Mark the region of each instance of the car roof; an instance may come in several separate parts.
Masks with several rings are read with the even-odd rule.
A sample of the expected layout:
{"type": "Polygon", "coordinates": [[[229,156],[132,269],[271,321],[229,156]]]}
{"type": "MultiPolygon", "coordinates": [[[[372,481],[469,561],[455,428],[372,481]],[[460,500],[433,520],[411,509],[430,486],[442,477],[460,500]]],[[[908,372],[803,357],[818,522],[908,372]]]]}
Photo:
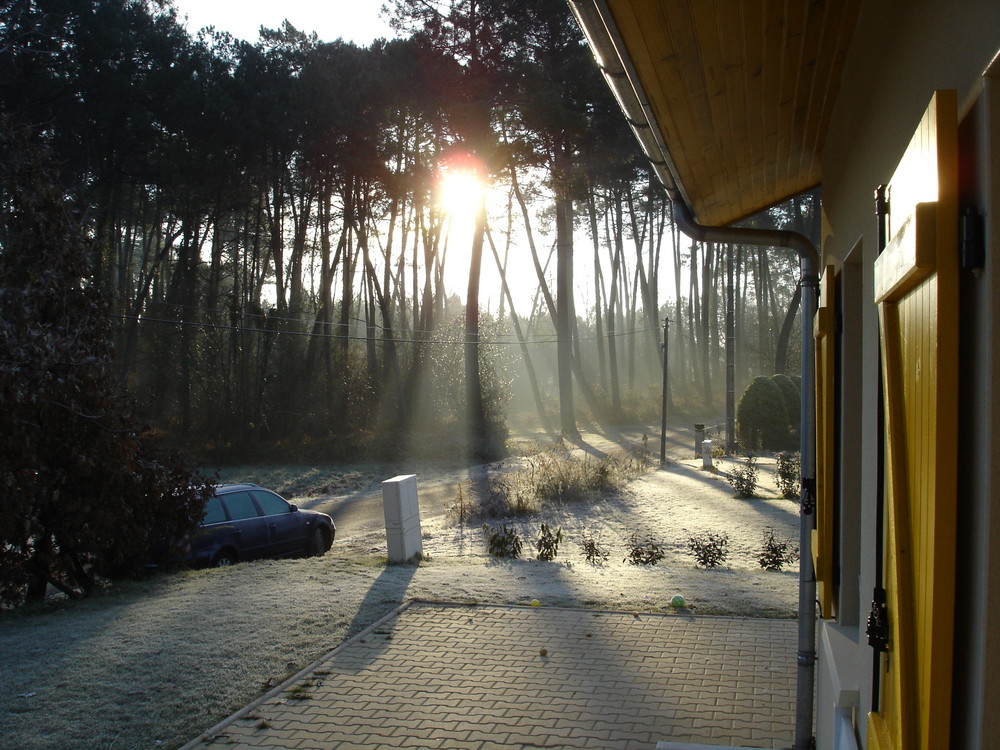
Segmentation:
{"type": "Polygon", "coordinates": [[[215,489],[215,494],[217,495],[224,494],[251,489],[263,489],[261,486],[254,483],[233,483],[231,484],[225,484],[217,485],[215,489]]]}

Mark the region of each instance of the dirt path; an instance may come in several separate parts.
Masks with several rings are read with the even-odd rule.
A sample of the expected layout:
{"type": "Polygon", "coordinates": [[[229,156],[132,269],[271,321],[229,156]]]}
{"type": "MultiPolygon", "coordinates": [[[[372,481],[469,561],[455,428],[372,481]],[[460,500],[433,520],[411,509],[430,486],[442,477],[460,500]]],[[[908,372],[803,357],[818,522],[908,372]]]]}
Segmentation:
{"type": "MultiPolygon", "coordinates": [[[[456,501],[461,487],[466,497],[484,482],[489,472],[497,473],[517,463],[517,454],[538,452],[553,441],[542,431],[521,430],[512,441],[514,457],[491,465],[460,466],[453,462],[420,460],[386,465],[373,464],[316,466],[305,470],[298,467],[236,466],[220,470],[222,481],[253,481],[275,490],[301,507],[323,512],[332,516],[338,528],[338,541],[381,531],[384,527],[380,482],[400,474],[417,474],[422,519],[425,524],[440,521],[456,501]]],[[[600,458],[614,451],[632,448],[644,448],[655,461],[660,453],[660,428],[638,426],[603,431],[583,431],[574,453],[600,458]]],[[[666,455],[671,460],[689,459],[693,453],[693,428],[676,422],[666,430],[666,455]]]]}
{"type": "MultiPolygon", "coordinates": [[[[630,484],[623,494],[585,503],[564,505],[527,518],[488,521],[491,528],[505,521],[520,534],[524,550],[520,561],[501,563],[488,556],[482,520],[459,525],[452,510],[461,491],[467,499],[488,473],[499,474],[518,465],[517,457],[496,464],[459,468],[444,463],[424,462],[410,466],[314,467],[310,469],[246,467],[255,473],[224,478],[249,479],[277,489],[301,506],[330,513],[338,524],[338,537],[331,556],[358,561],[386,554],[380,482],[399,473],[417,473],[424,551],[430,560],[415,570],[387,568],[382,577],[388,582],[402,574],[408,578],[403,586],[411,596],[482,601],[524,602],[542,596],[566,605],[621,606],[666,609],[673,594],[684,595],[691,608],[705,613],[762,616],[794,616],[797,605],[797,561],[793,560],[781,571],[761,570],[759,559],[768,535],[791,551],[798,548],[798,503],[782,498],[774,485],[774,459],[758,459],[760,483],[755,499],[738,498],[726,478],[743,459],[714,459],[712,470],[704,470],[702,459],[695,459],[693,428],[676,424],[667,431],[667,463],[630,484]],[[727,536],[726,559],[720,567],[709,571],[695,565],[689,542],[709,534],[727,536]],[[563,539],[555,564],[533,560],[541,523],[562,531],[563,539]],[[663,560],[657,566],[636,566],[626,561],[636,542],[651,542],[663,551],[663,560]],[[588,562],[582,543],[588,539],[607,555],[599,566],[588,562]]],[[[571,451],[576,456],[600,457],[623,448],[644,449],[658,463],[659,433],[641,427],[583,434],[571,451]]],[[[537,435],[522,434],[518,442],[527,453],[538,450],[537,435]]]]}

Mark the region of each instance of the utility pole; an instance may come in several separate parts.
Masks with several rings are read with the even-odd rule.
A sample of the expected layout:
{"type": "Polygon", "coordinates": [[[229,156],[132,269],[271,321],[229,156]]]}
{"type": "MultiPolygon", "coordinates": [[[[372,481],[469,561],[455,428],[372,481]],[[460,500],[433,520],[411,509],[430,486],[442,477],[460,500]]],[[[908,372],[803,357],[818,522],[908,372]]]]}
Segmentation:
{"type": "Polygon", "coordinates": [[[736,448],[735,423],[735,285],[735,274],[733,244],[728,242],[726,249],[726,288],[725,333],[726,367],[726,449],[728,453],[734,453],[736,448]]]}
{"type": "Polygon", "coordinates": [[[667,410],[669,395],[668,358],[668,344],[669,318],[664,318],[664,327],[662,349],[663,358],[662,361],[662,385],[661,408],[661,428],[660,461],[661,466],[666,464],[666,436],[667,410]]]}

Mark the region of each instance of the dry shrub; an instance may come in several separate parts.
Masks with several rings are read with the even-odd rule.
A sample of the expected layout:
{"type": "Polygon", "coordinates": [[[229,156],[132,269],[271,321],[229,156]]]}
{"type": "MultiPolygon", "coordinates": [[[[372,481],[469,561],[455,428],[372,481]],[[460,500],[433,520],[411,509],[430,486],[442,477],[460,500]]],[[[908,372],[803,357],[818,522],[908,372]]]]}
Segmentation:
{"type": "Polygon", "coordinates": [[[527,515],[538,511],[545,505],[588,501],[605,494],[619,491],[630,480],[642,474],[651,465],[645,452],[621,450],[600,458],[589,456],[575,458],[559,445],[526,458],[522,467],[509,473],[491,478],[489,490],[479,504],[480,515],[497,518],[527,515]]]}

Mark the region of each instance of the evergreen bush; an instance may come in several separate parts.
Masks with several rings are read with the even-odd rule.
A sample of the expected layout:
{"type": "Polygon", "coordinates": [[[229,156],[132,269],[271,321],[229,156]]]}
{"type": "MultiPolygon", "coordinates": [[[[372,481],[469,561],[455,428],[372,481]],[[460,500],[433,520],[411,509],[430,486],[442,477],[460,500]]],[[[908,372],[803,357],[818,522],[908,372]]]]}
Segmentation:
{"type": "Polygon", "coordinates": [[[661,546],[653,540],[651,536],[640,538],[638,532],[633,532],[627,542],[627,557],[622,561],[635,565],[655,565],[665,557],[665,552],[661,546]]]}
{"type": "Polygon", "coordinates": [[[597,539],[585,531],[580,543],[586,561],[594,565],[600,565],[605,563],[610,556],[610,552],[600,541],[599,536],[597,539]]]}
{"type": "Polygon", "coordinates": [[[795,562],[799,557],[799,549],[789,541],[779,541],[775,536],[774,529],[770,527],[763,532],[763,540],[761,549],[756,556],[761,569],[776,571],[781,571],[787,565],[795,562]]]}
{"type": "Polygon", "coordinates": [[[516,528],[511,527],[503,523],[500,528],[490,528],[484,524],[484,530],[487,536],[487,550],[491,556],[501,559],[516,559],[520,557],[523,547],[523,543],[520,535],[516,528]]]}
{"type": "Polygon", "coordinates": [[[725,561],[728,555],[728,535],[724,533],[708,533],[689,537],[688,544],[689,551],[695,558],[697,565],[706,568],[715,568],[721,566],[725,561]]]}
{"type": "Polygon", "coordinates": [[[728,480],[731,485],[737,493],[739,497],[746,498],[750,498],[755,496],[758,480],[758,471],[755,458],[752,456],[747,456],[743,466],[735,469],[728,480]]]}
{"type": "Polygon", "coordinates": [[[784,399],[778,386],[769,377],[757,376],[747,387],[740,399],[737,408],[737,430],[739,443],[744,450],[782,450],[789,442],[789,421],[784,399]]]}
{"type": "Polygon", "coordinates": [[[801,472],[800,453],[781,452],[777,454],[776,471],[776,484],[783,497],[789,499],[798,497],[800,490],[800,478],[801,472]]]}
{"type": "Polygon", "coordinates": [[[782,448],[786,450],[794,450],[797,446],[800,429],[801,407],[801,390],[799,385],[787,375],[781,374],[775,374],[771,379],[781,392],[785,406],[788,419],[788,439],[782,448]]]}

